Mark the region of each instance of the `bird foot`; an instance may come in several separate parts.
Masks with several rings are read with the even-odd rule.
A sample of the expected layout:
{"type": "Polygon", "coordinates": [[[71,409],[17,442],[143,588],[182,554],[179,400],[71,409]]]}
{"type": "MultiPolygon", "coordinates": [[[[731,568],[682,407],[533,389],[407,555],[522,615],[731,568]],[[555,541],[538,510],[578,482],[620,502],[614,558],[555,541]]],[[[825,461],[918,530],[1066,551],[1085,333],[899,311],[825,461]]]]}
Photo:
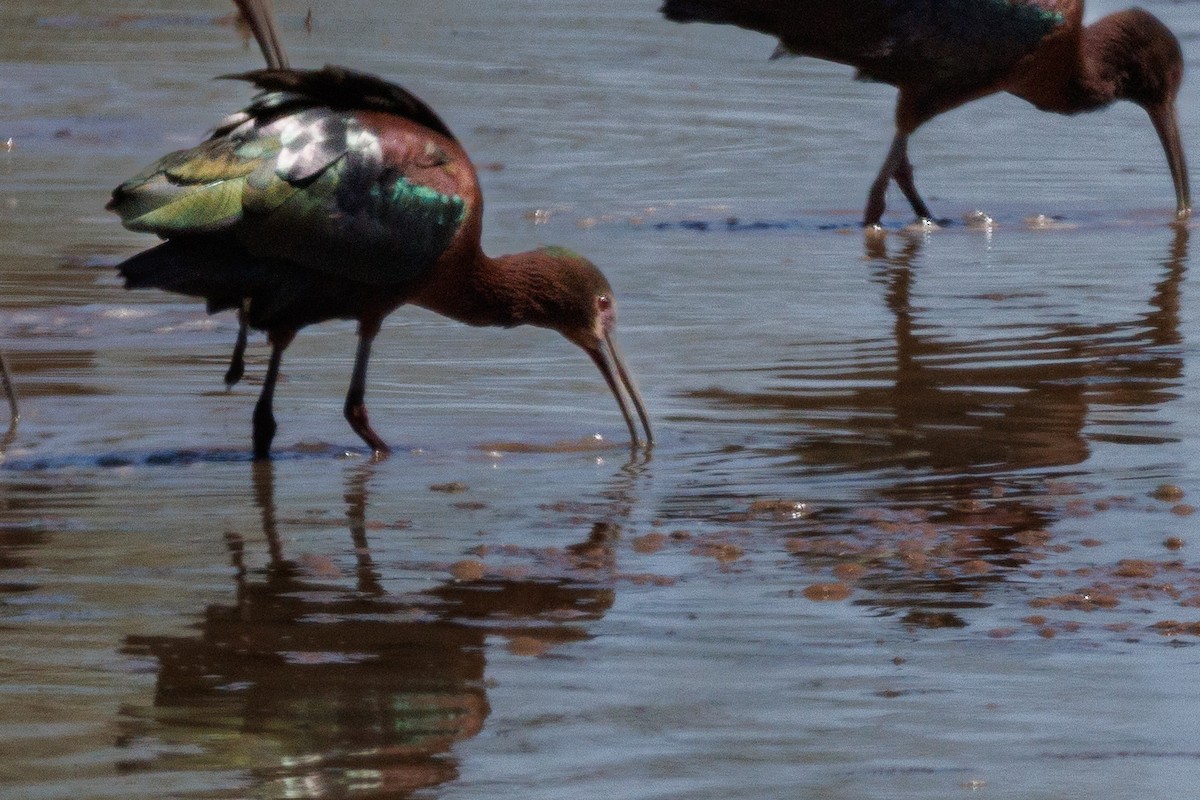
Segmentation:
{"type": "Polygon", "coordinates": [[[240,381],[244,374],[244,362],[240,359],[234,359],[230,364],[224,377],[224,382],[227,388],[232,388],[240,381]]]}
{"type": "Polygon", "coordinates": [[[864,234],[864,238],[870,241],[880,242],[886,238],[888,232],[886,228],[877,222],[873,223],[865,223],[864,221],[862,228],[864,234]]]}
{"type": "Polygon", "coordinates": [[[369,423],[367,411],[364,404],[350,399],[347,403],[344,410],[344,414],[347,421],[356,434],[372,449],[372,459],[385,458],[392,450],[372,428],[369,423]]]}

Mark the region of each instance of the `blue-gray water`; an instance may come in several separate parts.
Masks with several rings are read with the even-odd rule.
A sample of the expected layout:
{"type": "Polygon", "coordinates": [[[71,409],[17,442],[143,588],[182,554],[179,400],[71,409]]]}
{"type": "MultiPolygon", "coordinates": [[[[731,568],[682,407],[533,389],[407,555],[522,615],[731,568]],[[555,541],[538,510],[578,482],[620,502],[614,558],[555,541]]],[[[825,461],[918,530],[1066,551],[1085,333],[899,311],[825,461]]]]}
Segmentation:
{"type": "MultiPolygon", "coordinates": [[[[257,466],[248,459],[250,416],[268,350],[254,338],[246,383],[227,393],[221,381],[235,323],[171,295],[124,292],[110,267],[148,242],[101,209],[112,186],[164,152],[190,143],[249,96],[245,86],[209,78],[258,66],[217,0],[108,3],[9,0],[0,12],[0,345],[13,363],[25,413],[0,462],[0,798],[733,798],[1158,797],[1187,795],[1200,780],[1199,651],[1200,360],[1190,231],[1170,226],[1173,198],[1163,156],[1143,112],[1129,104],[1073,120],[1044,114],[1013,98],[988,98],[933,121],[911,143],[918,179],[936,213],[958,221],[977,208],[997,219],[995,228],[902,232],[910,213],[894,193],[883,240],[865,237],[854,223],[890,138],[893,89],[850,81],[850,70],[811,60],[769,61],[771,40],[734,29],[666,24],[650,2],[350,2],[316,7],[310,35],[303,4],[277,0],[293,64],[345,63],[402,82],[436,107],[479,163],[486,197],[485,248],[495,254],[552,242],[583,251],[605,269],[620,299],[620,340],[650,408],[659,442],[649,457],[629,458],[617,409],[585,355],[550,332],[469,329],[415,309],[393,314],[377,342],[367,393],[373,423],[398,452],[373,464],[340,415],[355,342],[348,322],[303,330],[283,362],[276,462],[257,466]]],[[[1144,2],[1180,34],[1190,72],[1179,103],[1187,152],[1200,164],[1200,22],[1193,3],[1144,2]]]]}

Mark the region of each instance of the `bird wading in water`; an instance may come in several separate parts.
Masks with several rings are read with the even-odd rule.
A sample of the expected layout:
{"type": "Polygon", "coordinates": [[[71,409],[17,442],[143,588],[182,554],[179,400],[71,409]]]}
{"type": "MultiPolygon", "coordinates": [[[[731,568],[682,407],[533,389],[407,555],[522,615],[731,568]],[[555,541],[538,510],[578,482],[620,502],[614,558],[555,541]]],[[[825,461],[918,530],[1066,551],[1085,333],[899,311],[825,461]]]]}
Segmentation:
{"type": "Polygon", "coordinates": [[[0,384],[2,384],[8,402],[10,413],[9,432],[13,431],[20,417],[19,406],[15,386],[13,382],[9,368],[3,354],[0,352],[0,384]]]}
{"type": "Polygon", "coordinates": [[[1157,18],[1140,9],[1121,10],[1084,27],[1083,0],[737,0],[666,0],[660,11],[671,21],[729,24],[779,37],[777,54],[809,56],[854,66],[859,78],[892,84],[900,89],[895,114],[896,133],[884,163],[870,189],[863,219],[864,225],[878,225],[885,208],[885,192],[894,179],[919,218],[933,218],[917,190],[907,152],[908,137],[923,123],[966,102],[1001,91],[1019,96],[1043,110],[1066,114],[1097,110],[1117,100],[1129,100],[1147,111],[1165,151],[1175,189],[1177,218],[1190,216],[1190,194],[1186,163],[1178,128],[1175,101],[1183,76],[1183,60],[1178,40],[1157,18]]]}
{"type": "MultiPolygon", "coordinates": [[[[150,287],[205,298],[210,312],[239,308],[245,323],[266,331],[273,350],[253,419],[254,457],[267,458],[277,425],[271,408],[283,352],[301,327],[331,319],[357,319],[359,343],[343,412],[352,428],[378,454],[390,449],[369,424],[364,400],[368,356],[384,317],[408,302],[471,325],[511,327],[526,324],[555,329],[590,355],[616,398],[635,446],[643,443],[633,416],[640,419],[647,447],[652,441],[648,413],[613,338],[617,311],[612,289],[600,270],[580,255],[553,246],[491,259],[481,250],[482,198],[476,172],[461,145],[432,109],[405,89],[370,75],[335,66],[309,71],[287,68],[269,7],[260,0],[237,0],[271,68],[229,77],[251,82],[262,91],[247,108],[228,117],[199,146],[169,154],[116,188],[108,205],[129,229],[154,233],[167,240],[117,266],[129,288],[150,287]]],[[[240,366],[241,353],[235,350],[233,369],[240,366]]]]}

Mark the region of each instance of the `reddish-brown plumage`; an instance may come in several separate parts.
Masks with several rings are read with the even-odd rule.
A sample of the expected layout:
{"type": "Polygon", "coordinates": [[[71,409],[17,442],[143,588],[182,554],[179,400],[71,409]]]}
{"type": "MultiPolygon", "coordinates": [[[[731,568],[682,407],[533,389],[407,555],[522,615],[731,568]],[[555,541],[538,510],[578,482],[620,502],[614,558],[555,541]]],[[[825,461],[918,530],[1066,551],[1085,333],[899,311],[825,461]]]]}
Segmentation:
{"type": "Polygon", "coordinates": [[[917,192],[907,154],[907,138],[927,120],[977,98],[1003,91],[1022,97],[1043,110],[1066,114],[1095,110],[1124,98],[1146,109],[1165,150],[1174,185],[1178,218],[1190,214],[1188,177],[1174,106],[1184,70],[1179,42],[1162,23],[1138,8],[1111,14],[1089,26],[1082,25],[1082,0],[844,0],[835,4],[820,0],[666,0],[661,10],[668,19],[680,22],[700,21],[735,25],[779,37],[781,54],[805,55],[853,65],[862,77],[895,85],[899,90],[892,147],[868,195],[863,224],[877,224],[882,216],[887,185],[894,179],[920,218],[931,216],[917,192]]]}

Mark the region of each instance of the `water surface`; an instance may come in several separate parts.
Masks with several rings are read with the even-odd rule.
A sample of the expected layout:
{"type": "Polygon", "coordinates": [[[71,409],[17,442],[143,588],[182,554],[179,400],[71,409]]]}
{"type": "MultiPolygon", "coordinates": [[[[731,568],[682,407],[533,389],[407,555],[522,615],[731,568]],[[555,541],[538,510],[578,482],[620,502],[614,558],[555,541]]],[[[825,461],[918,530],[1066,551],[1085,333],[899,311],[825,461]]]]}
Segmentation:
{"type": "MultiPolygon", "coordinates": [[[[435,106],[481,166],[489,253],[554,242],[584,252],[606,270],[620,299],[620,340],[653,414],[658,446],[631,457],[617,409],[584,354],[545,330],[473,330],[411,308],[394,314],[377,341],[367,396],[374,424],[398,451],[373,463],[340,416],[355,343],[350,323],[307,328],[288,351],[275,409],[281,425],[272,464],[248,459],[250,416],[268,353],[260,335],[252,341],[246,382],[227,392],[221,381],[236,322],[175,296],[124,292],[111,266],[148,243],[101,209],[111,186],[166,150],[188,145],[248,95],[245,87],[210,77],[259,66],[217,2],[17,2],[0,9],[0,144],[0,238],[0,342],[14,365],[25,412],[0,461],[0,798],[913,797],[1154,797],[1183,793],[1200,779],[1195,691],[1200,620],[1197,316],[1190,301],[1193,231],[1170,225],[1172,194],[1163,156],[1142,111],[1130,105],[1075,119],[1047,116],[1012,98],[989,98],[936,120],[916,135],[911,152],[927,200],[951,226],[915,232],[897,194],[882,237],[865,237],[855,223],[890,136],[892,89],[850,81],[850,70],[807,59],[768,62],[772,41],[740,30],[665,24],[650,3],[347,3],[328,9],[277,3],[294,64],[347,63],[403,82],[435,106]],[[997,220],[985,230],[961,222],[978,208],[997,220]]],[[[1148,3],[1180,36],[1193,72],[1200,25],[1187,4],[1148,3]]],[[[1179,102],[1193,163],[1200,89],[1189,79],[1179,102]]],[[[1091,17],[1121,6],[1094,2],[1091,17]]]]}

